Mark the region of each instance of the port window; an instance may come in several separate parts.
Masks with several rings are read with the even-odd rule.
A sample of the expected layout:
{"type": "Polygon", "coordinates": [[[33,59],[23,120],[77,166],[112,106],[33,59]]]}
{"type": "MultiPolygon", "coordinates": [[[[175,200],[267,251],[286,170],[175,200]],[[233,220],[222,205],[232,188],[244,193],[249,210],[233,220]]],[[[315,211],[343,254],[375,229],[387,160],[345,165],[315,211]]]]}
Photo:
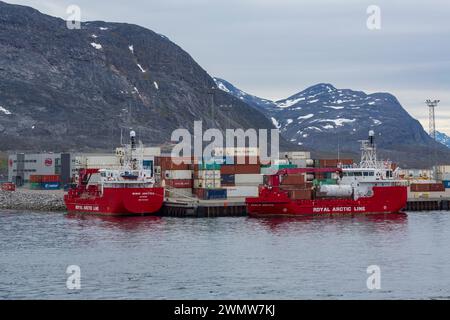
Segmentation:
{"type": "Polygon", "coordinates": [[[364,177],[368,177],[369,176],[369,172],[363,172],[364,177]]]}
{"type": "Polygon", "coordinates": [[[362,176],[362,172],[354,172],[354,175],[360,177],[362,176]]]}

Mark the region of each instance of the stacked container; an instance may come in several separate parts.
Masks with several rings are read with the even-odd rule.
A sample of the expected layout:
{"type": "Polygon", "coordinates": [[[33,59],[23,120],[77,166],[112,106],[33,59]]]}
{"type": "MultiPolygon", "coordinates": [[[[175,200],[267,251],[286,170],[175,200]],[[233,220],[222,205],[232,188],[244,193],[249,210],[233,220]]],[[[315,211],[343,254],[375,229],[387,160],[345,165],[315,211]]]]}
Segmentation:
{"type": "Polygon", "coordinates": [[[30,188],[36,190],[55,190],[60,189],[61,185],[60,180],[60,176],[58,175],[30,175],[29,181],[30,183],[30,188]]]}
{"type": "Polygon", "coordinates": [[[193,182],[192,178],[193,172],[187,158],[173,158],[170,156],[157,156],[155,159],[155,166],[154,170],[156,179],[161,182],[162,185],[166,187],[166,196],[174,198],[182,198],[186,196],[192,196],[192,192],[193,182]]]}
{"type": "Polygon", "coordinates": [[[220,199],[226,199],[226,190],[221,188],[221,168],[222,164],[226,162],[221,156],[216,158],[200,159],[194,161],[194,192],[199,199],[207,200],[220,199]]]}
{"type": "Polygon", "coordinates": [[[410,189],[413,192],[445,192],[445,189],[444,184],[440,183],[419,183],[415,184],[411,184],[410,189]]]}
{"type": "Polygon", "coordinates": [[[246,156],[241,159],[237,157],[234,158],[234,164],[226,164],[221,166],[221,177],[222,187],[226,189],[228,198],[247,197],[258,196],[258,186],[263,183],[263,177],[261,174],[261,167],[258,157],[246,156]],[[240,164],[238,160],[244,160],[245,163],[240,164]]]}
{"type": "Polygon", "coordinates": [[[297,174],[291,174],[282,176],[280,183],[280,189],[288,192],[291,199],[298,200],[311,200],[313,196],[313,183],[308,181],[308,175],[304,173],[297,174]]]}
{"type": "Polygon", "coordinates": [[[311,156],[310,152],[304,151],[295,151],[291,152],[286,152],[282,154],[282,159],[286,160],[290,164],[295,165],[295,167],[300,168],[312,167],[314,166],[314,162],[311,158],[311,156]]]}

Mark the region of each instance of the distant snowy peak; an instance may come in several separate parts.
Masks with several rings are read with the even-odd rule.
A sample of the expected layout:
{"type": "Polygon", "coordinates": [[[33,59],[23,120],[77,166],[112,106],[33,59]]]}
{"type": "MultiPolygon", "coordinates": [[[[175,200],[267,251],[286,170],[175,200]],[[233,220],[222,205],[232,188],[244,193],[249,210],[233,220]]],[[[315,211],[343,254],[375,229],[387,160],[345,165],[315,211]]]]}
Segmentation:
{"type": "Polygon", "coordinates": [[[450,137],[444,133],[443,133],[436,131],[436,140],[446,146],[450,148],[450,137]]]}
{"type": "Polygon", "coordinates": [[[321,83],[310,87],[286,99],[280,100],[275,102],[276,106],[283,109],[286,108],[297,108],[298,111],[301,106],[311,105],[338,110],[348,107],[353,108],[359,108],[363,106],[368,106],[381,105],[387,102],[394,102],[397,100],[392,95],[379,93],[369,95],[360,91],[355,91],[348,89],[337,89],[332,84],[321,83]]]}
{"type": "Polygon", "coordinates": [[[262,108],[266,109],[275,107],[276,106],[274,102],[270,100],[261,98],[247,93],[237,88],[233,85],[227,81],[216,77],[213,77],[217,87],[221,90],[228,93],[245,102],[251,106],[257,108],[257,109],[262,108]]]}

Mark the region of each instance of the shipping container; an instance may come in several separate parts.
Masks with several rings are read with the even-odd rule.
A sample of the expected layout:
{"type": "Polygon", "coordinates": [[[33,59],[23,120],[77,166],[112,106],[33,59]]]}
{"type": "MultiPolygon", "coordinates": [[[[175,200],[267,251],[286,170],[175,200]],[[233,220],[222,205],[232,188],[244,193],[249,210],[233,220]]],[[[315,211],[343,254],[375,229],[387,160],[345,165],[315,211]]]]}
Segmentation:
{"type": "Polygon", "coordinates": [[[223,187],[227,190],[227,194],[228,198],[247,197],[254,197],[258,196],[258,186],[238,186],[230,187],[226,186],[228,187],[223,187]]]}
{"type": "Polygon", "coordinates": [[[56,190],[61,188],[61,186],[59,182],[56,182],[52,183],[41,183],[41,189],[44,190],[56,190]]]}
{"type": "Polygon", "coordinates": [[[346,166],[350,166],[353,165],[353,159],[320,159],[315,161],[315,167],[324,168],[333,168],[338,167],[338,165],[346,166]]]}
{"type": "Polygon", "coordinates": [[[35,190],[40,190],[41,188],[41,183],[39,182],[31,182],[30,185],[30,189],[35,190]]]}
{"type": "Polygon", "coordinates": [[[293,151],[291,152],[287,152],[281,153],[281,157],[284,158],[300,160],[310,159],[311,157],[311,156],[310,152],[306,151],[293,151]]]}
{"type": "Polygon", "coordinates": [[[195,172],[195,173],[194,177],[197,179],[213,179],[220,180],[221,173],[220,170],[202,170],[195,172]]]}
{"type": "Polygon", "coordinates": [[[157,166],[161,167],[161,171],[172,170],[190,170],[191,168],[192,159],[187,157],[181,157],[173,158],[169,156],[158,156],[160,157],[155,157],[155,166],[157,166]]]}
{"type": "Polygon", "coordinates": [[[221,187],[221,183],[220,179],[215,180],[199,179],[195,179],[193,183],[193,187],[196,188],[210,189],[219,188],[221,187]]]}
{"type": "Polygon", "coordinates": [[[315,179],[314,178],[313,183],[315,186],[324,185],[333,185],[337,184],[337,180],[335,179],[315,179]]]}
{"type": "Polygon", "coordinates": [[[253,185],[257,186],[263,183],[263,175],[259,174],[235,174],[235,185],[238,186],[253,185]]]}
{"type": "Polygon", "coordinates": [[[230,165],[235,164],[234,160],[235,160],[233,156],[216,156],[214,157],[204,157],[202,161],[199,161],[199,163],[216,164],[223,165],[227,164],[230,165]]]}
{"type": "Polygon", "coordinates": [[[418,183],[414,184],[411,184],[410,189],[413,192],[444,192],[445,190],[444,184],[440,183],[418,183]]]}
{"type": "Polygon", "coordinates": [[[167,179],[192,179],[193,173],[193,171],[191,170],[166,170],[164,173],[164,177],[167,179]]]}
{"type": "Polygon", "coordinates": [[[1,190],[4,191],[14,191],[16,190],[16,186],[15,184],[10,182],[5,182],[7,183],[2,183],[1,186],[1,190]]]}
{"type": "Polygon", "coordinates": [[[289,192],[289,196],[291,199],[298,200],[310,200],[312,199],[313,191],[309,189],[310,190],[306,189],[302,190],[290,190],[289,192]]]}
{"type": "Polygon", "coordinates": [[[235,175],[233,174],[221,174],[221,178],[220,176],[221,181],[221,185],[224,186],[234,186],[235,184],[235,175]]]}
{"type": "Polygon", "coordinates": [[[301,159],[297,160],[291,160],[290,163],[294,165],[298,168],[302,168],[313,167],[314,165],[314,161],[311,159],[301,159]]]}
{"type": "Polygon", "coordinates": [[[292,174],[288,175],[282,176],[281,183],[283,185],[290,185],[301,184],[305,182],[305,175],[303,174],[292,174]]]}
{"type": "Polygon", "coordinates": [[[233,165],[222,165],[220,169],[221,175],[226,175],[235,174],[235,166],[233,165]]]}
{"type": "Polygon", "coordinates": [[[165,186],[166,186],[174,188],[192,188],[193,186],[193,180],[191,179],[166,179],[165,182],[165,186]]]}
{"type": "Polygon", "coordinates": [[[195,170],[220,170],[221,166],[221,164],[215,163],[200,163],[195,165],[195,170]]]}
{"type": "Polygon", "coordinates": [[[210,189],[199,188],[194,190],[196,195],[199,199],[207,200],[222,199],[226,199],[227,197],[227,190],[222,188],[210,189]]]}

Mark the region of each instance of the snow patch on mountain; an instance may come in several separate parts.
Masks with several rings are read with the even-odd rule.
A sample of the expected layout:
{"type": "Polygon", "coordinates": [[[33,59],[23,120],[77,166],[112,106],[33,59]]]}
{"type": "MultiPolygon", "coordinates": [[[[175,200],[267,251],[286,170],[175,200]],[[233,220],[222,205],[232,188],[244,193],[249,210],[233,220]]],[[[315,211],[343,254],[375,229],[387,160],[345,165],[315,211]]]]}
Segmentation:
{"type": "Polygon", "coordinates": [[[1,106],[0,107],[0,113],[2,113],[6,115],[11,115],[12,113],[10,111],[5,108],[1,106]]]}

